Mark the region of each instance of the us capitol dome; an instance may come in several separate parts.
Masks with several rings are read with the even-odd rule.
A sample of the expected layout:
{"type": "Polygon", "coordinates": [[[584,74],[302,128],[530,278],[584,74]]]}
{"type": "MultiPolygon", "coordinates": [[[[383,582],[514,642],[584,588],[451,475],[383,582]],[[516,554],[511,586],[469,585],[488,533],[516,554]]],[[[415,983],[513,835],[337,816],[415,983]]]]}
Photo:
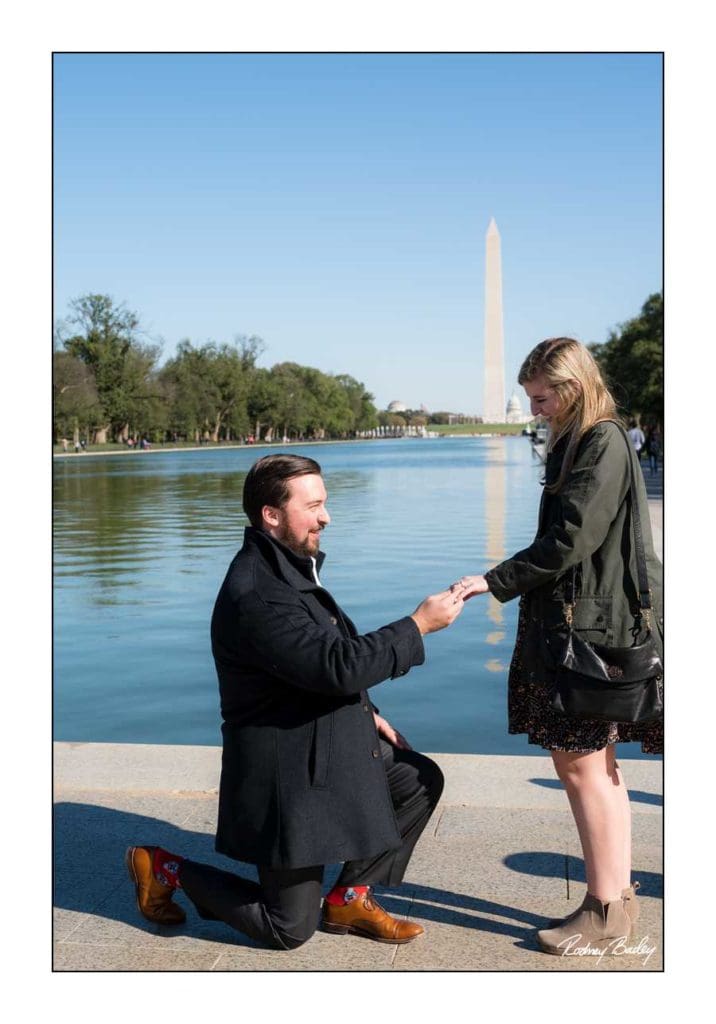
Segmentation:
{"type": "Polygon", "coordinates": [[[506,408],[506,422],[509,424],[518,424],[527,422],[532,419],[532,415],[525,415],[522,409],[521,403],[516,391],[513,391],[506,408]]]}

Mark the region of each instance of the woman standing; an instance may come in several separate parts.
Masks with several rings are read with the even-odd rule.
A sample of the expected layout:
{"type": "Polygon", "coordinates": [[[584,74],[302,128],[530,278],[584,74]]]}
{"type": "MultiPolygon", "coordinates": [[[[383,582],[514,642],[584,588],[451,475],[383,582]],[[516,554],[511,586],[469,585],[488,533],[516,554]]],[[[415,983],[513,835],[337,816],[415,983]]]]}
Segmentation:
{"type": "Polygon", "coordinates": [[[573,604],[573,628],[585,641],[620,648],[642,643],[649,631],[640,604],[631,504],[640,512],[652,604],[652,634],[661,653],[662,615],[661,566],[654,555],[646,495],[641,471],[634,471],[635,493],[630,493],[631,466],[638,470],[637,456],[619,424],[615,404],[588,349],[571,338],[553,338],[539,344],[524,361],[518,378],[530,399],[532,415],[541,415],[551,428],[537,535],[532,544],[482,575],[464,577],[457,585],[465,597],[490,591],[501,603],[522,595],[516,642],[509,677],[509,733],[528,733],[529,741],[550,750],[558,777],[564,784],[580,837],[586,870],[587,894],[580,909],[537,936],[542,950],[560,955],[563,941],[579,933],[583,942],[597,943],[631,934],[638,912],[631,876],[631,816],[627,791],[615,755],[615,742],[641,741],[644,753],[662,752],[662,722],[628,725],[569,717],[552,710],[550,700],[555,675],[544,652],[544,637],[564,626],[566,604],[573,604]],[[578,599],[573,603],[574,568],[576,573],[578,599]]]}

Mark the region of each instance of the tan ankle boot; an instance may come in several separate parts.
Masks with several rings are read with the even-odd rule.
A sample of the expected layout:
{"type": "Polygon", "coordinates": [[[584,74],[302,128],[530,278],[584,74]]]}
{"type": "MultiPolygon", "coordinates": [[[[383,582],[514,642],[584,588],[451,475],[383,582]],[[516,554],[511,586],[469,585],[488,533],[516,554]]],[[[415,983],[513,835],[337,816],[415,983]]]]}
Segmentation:
{"type": "Polygon", "coordinates": [[[632,931],[632,921],[626,910],[627,899],[624,895],[619,899],[605,903],[588,893],[579,911],[558,927],[538,931],[537,937],[541,950],[556,955],[563,955],[578,948],[588,947],[609,952],[609,947],[613,940],[621,938],[628,939],[632,931]]]}
{"type": "Polygon", "coordinates": [[[624,908],[632,924],[632,929],[634,928],[639,918],[639,902],[636,898],[636,894],[641,884],[637,881],[630,886],[622,891],[621,896],[624,903],[624,908]]]}
{"type": "MultiPolygon", "coordinates": [[[[633,926],[635,926],[639,917],[639,905],[636,897],[636,893],[640,887],[640,883],[637,881],[630,886],[622,891],[621,898],[624,902],[624,908],[633,926]]],[[[552,919],[547,926],[549,930],[572,921],[581,912],[585,905],[587,896],[577,908],[565,917],[561,918],[552,919]]]]}

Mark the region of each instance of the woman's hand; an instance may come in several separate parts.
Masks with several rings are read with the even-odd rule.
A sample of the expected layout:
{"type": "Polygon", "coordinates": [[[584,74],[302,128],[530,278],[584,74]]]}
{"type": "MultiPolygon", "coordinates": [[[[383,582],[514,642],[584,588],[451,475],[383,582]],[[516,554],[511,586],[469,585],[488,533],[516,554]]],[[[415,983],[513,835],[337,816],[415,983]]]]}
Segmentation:
{"type": "Polygon", "coordinates": [[[458,581],[450,586],[450,590],[454,593],[459,594],[462,598],[464,602],[476,595],[487,593],[489,589],[486,579],[483,575],[474,575],[470,576],[464,576],[458,581]]]}

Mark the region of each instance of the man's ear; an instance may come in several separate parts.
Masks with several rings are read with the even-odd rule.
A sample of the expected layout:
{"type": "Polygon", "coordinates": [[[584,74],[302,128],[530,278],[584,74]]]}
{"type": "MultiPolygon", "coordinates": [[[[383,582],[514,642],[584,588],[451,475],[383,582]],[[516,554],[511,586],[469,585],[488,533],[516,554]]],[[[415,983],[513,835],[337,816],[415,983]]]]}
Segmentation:
{"type": "Polygon", "coordinates": [[[262,507],[261,513],[264,524],[268,527],[277,528],[280,524],[280,510],[272,506],[266,505],[262,507]]]}

